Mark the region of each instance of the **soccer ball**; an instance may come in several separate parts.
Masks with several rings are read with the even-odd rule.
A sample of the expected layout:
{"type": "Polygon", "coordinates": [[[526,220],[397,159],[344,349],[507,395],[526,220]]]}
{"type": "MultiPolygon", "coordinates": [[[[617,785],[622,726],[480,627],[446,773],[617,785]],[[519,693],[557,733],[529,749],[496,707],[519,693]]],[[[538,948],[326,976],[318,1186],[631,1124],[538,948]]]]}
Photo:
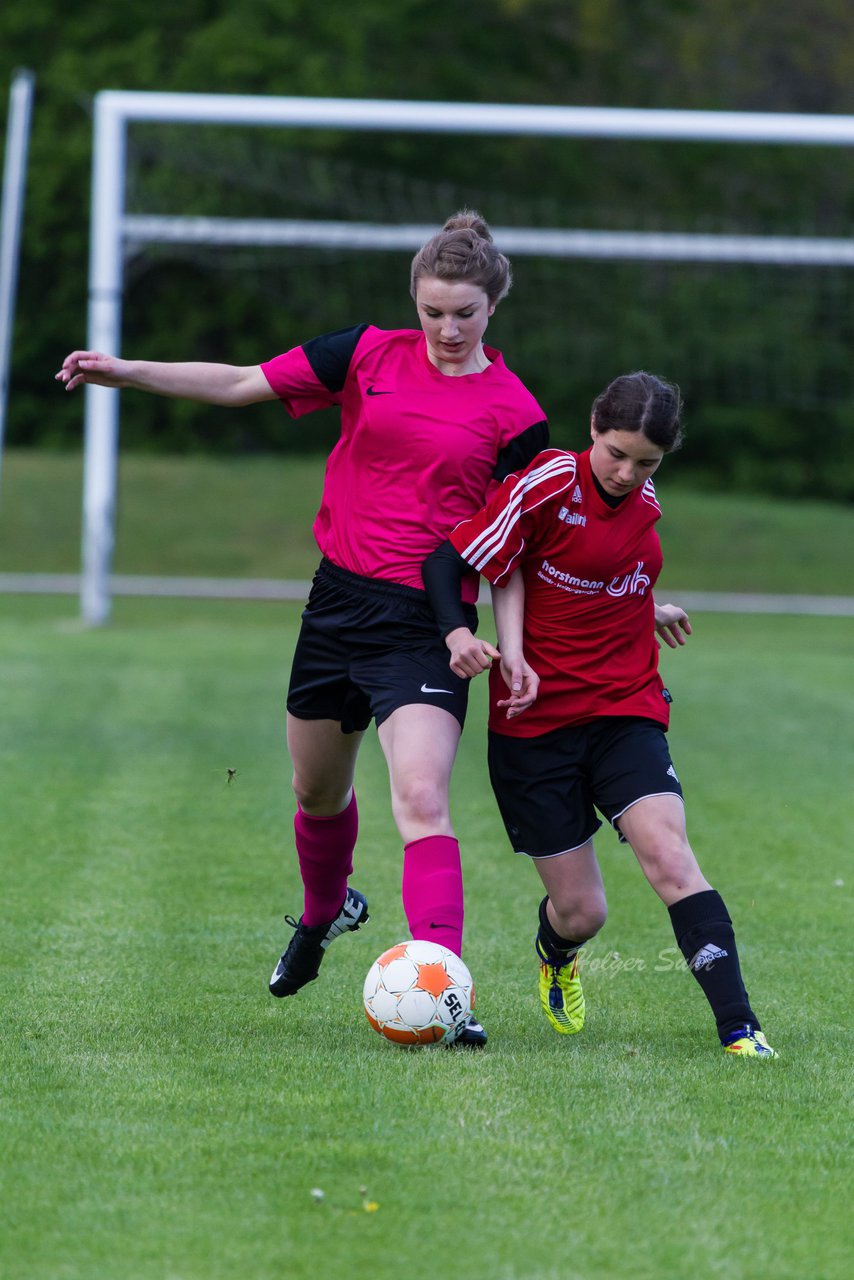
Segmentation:
{"type": "Polygon", "coordinates": [[[474,1005],[474,990],[472,978],[464,962],[447,947],[428,941],[408,941],[394,946],[379,956],[367,974],[363,992],[365,1012],[372,1027],[387,1039],[397,1044],[413,1046],[452,1042],[468,1018],[474,1005]]]}

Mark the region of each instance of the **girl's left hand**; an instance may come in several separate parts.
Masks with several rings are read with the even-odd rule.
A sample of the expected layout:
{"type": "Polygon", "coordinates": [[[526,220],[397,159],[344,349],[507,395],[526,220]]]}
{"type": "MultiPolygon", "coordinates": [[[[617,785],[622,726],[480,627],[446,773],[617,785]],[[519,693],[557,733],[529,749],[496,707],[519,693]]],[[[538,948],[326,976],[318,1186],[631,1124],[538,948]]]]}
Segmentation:
{"type": "Polygon", "coordinates": [[[507,719],[515,718],[529,708],[537,699],[540,680],[537,674],[521,656],[512,661],[502,657],[500,668],[504,680],[510,690],[510,697],[497,702],[498,707],[507,708],[506,713],[507,719]]]}
{"type": "MultiPolygon", "coordinates": [[[[681,607],[671,604],[660,606],[655,604],[655,629],[658,635],[669,647],[674,648],[684,645],[688,636],[692,633],[690,621],[687,614],[681,607]]],[[[660,649],[660,641],[656,641],[660,649]]]]}
{"type": "Polygon", "coordinates": [[[500,657],[498,650],[487,641],[478,639],[468,628],[460,627],[448,633],[445,637],[445,642],[450,652],[450,667],[455,674],[464,678],[472,678],[489,669],[493,660],[500,657]]]}

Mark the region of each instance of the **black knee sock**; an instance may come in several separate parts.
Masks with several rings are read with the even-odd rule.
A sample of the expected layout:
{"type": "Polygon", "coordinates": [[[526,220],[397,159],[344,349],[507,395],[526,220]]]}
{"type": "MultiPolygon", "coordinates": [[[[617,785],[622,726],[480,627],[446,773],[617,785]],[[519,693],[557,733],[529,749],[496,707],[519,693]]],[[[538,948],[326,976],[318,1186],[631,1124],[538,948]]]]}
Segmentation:
{"type": "Polygon", "coordinates": [[[556,932],[548,919],[546,907],[549,900],[547,895],[541,902],[539,908],[539,919],[540,925],[538,937],[548,954],[551,963],[563,965],[572,958],[583,944],[564,938],[556,932]]]}
{"type": "Polygon", "coordinates": [[[688,896],[669,907],[670,918],[679,947],[712,1008],[721,1040],[734,1030],[748,1024],[759,1030],[759,1024],[753,1011],[742,979],[732,923],[721,896],[713,889],[688,896]]]}

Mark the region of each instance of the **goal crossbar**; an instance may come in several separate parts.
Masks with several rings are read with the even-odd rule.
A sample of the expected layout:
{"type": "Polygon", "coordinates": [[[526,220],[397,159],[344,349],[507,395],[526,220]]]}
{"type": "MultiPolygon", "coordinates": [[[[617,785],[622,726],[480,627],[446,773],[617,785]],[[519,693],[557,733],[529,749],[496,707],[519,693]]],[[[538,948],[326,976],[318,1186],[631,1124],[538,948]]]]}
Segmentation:
{"type": "MultiPolygon", "coordinates": [[[[622,232],[504,227],[492,225],[492,234],[504,252],[517,256],[530,256],[735,263],[740,262],[798,266],[854,266],[854,240],[834,238],[655,232],[622,232]]],[[[122,223],[126,247],[131,252],[146,244],[217,245],[224,246],[346,248],[374,251],[416,250],[435,232],[435,226],[334,221],[217,218],[196,216],[127,215],[122,223]]]]}

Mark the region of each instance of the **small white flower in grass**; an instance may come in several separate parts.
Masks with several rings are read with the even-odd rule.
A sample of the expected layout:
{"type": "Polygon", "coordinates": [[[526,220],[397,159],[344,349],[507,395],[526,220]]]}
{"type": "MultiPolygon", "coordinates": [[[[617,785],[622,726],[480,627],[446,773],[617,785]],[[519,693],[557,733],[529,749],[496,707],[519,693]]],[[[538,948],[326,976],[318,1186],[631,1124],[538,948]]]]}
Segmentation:
{"type": "Polygon", "coordinates": [[[834,887],[844,887],[844,881],[841,877],[834,880],[834,887]]]}
{"type": "Polygon", "coordinates": [[[321,1203],[324,1199],[325,1194],[323,1190],[319,1188],[313,1188],[310,1193],[313,1201],[316,1203],[321,1203]]]}

